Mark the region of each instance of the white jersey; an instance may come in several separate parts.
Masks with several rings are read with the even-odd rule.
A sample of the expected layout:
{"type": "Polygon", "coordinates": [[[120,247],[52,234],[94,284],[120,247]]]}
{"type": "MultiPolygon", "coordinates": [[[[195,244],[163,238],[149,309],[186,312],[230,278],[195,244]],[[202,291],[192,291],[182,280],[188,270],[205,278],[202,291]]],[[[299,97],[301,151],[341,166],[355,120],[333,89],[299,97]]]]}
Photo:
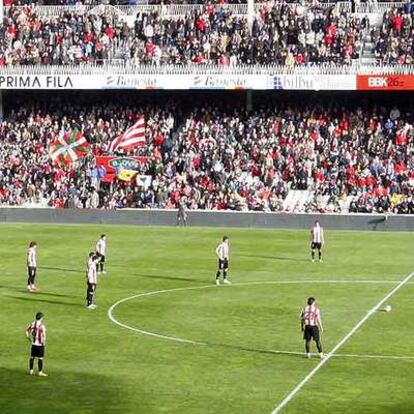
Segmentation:
{"type": "Polygon", "coordinates": [[[311,231],[312,235],[312,242],[315,243],[324,243],[324,231],[322,227],[318,225],[315,225],[312,229],[311,231]]]}
{"type": "Polygon", "coordinates": [[[217,247],[216,252],[216,253],[220,260],[228,260],[229,258],[229,246],[227,242],[223,242],[217,247]]]}
{"type": "Polygon", "coordinates": [[[301,318],[304,326],[321,326],[320,312],[317,306],[313,304],[314,305],[308,305],[303,309],[301,313],[301,318]]]}
{"type": "Polygon", "coordinates": [[[105,256],[106,248],[106,241],[103,239],[101,238],[97,241],[96,246],[96,252],[104,256],[105,256]]]}
{"type": "Polygon", "coordinates": [[[37,266],[36,257],[36,248],[34,247],[30,247],[27,252],[27,266],[30,267],[35,267],[37,266]]]}
{"type": "Polygon", "coordinates": [[[87,277],[88,283],[92,284],[96,284],[97,282],[97,273],[96,264],[97,264],[99,260],[94,260],[92,256],[91,258],[88,259],[87,266],[87,277]]]}

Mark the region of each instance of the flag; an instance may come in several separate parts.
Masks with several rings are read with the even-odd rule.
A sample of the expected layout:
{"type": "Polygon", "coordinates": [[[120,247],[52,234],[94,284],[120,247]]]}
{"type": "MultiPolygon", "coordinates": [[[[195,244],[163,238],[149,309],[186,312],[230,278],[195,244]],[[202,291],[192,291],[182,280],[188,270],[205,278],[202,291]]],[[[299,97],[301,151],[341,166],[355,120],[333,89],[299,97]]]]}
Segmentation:
{"type": "Polygon", "coordinates": [[[110,145],[109,150],[110,152],[114,152],[120,149],[129,150],[142,145],[145,143],[145,121],[144,116],[141,116],[132,127],[128,128],[125,132],[113,140],[110,145]]]}
{"type": "Polygon", "coordinates": [[[148,189],[152,182],[152,176],[148,175],[137,175],[136,178],[136,183],[139,187],[140,186],[144,187],[144,189],[148,189]]]}
{"type": "Polygon", "coordinates": [[[75,128],[72,132],[64,134],[65,133],[60,133],[55,140],[51,145],[49,149],[49,154],[53,161],[59,164],[63,164],[68,165],[75,161],[84,156],[88,153],[89,149],[89,144],[82,134],[75,128]]]}
{"type": "Polygon", "coordinates": [[[131,180],[138,172],[139,171],[131,170],[127,170],[123,169],[125,170],[120,170],[117,175],[117,178],[124,181],[131,181],[131,180]]]}

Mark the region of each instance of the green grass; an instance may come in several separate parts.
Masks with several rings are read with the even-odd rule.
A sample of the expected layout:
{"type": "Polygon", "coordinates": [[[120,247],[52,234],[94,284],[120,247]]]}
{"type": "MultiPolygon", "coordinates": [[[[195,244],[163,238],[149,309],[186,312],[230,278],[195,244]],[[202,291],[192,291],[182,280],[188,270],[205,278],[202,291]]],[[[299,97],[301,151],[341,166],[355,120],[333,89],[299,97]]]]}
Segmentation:
{"type": "MultiPolygon", "coordinates": [[[[323,339],[326,351],[332,349],[366,313],[392,289],[393,284],[353,284],[317,283],[330,280],[401,280],[413,270],[414,237],[409,233],[328,232],[324,264],[310,263],[308,255],[308,231],[292,231],[227,229],[231,245],[230,276],[235,285],[167,292],[157,295],[140,297],[123,303],[115,308],[114,317],[131,327],[210,344],[193,345],[159,339],[121,328],[109,320],[107,313],[110,306],[120,299],[145,292],[212,285],[216,266],[215,248],[223,229],[165,228],[70,225],[17,225],[1,225],[0,268],[1,351],[0,364],[0,413],[102,414],[106,413],[243,414],[270,413],[319,361],[315,358],[309,361],[298,355],[276,355],[271,350],[303,352],[298,316],[307,296],[315,295],[321,308],[326,330],[323,339]],[[48,332],[46,367],[49,378],[27,376],[28,341],[24,338],[24,329],[39,309],[45,313],[48,332]],[[107,275],[101,277],[97,292],[98,307],[95,311],[85,310],[85,259],[102,231],[108,234],[107,275]],[[25,252],[29,239],[38,241],[38,294],[26,294],[25,252]],[[258,282],[301,281],[316,281],[300,284],[259,284],[258,282]]],[[[295,397],[283,412],[289,413],[413,413],[414,360],[387,360],[337,357],[330,360],[295,397]]],[[[341,349],[339,353],[414,356],[414,284],[409,283],[389,299],[394,311],[375,313],[341,349]]]]}

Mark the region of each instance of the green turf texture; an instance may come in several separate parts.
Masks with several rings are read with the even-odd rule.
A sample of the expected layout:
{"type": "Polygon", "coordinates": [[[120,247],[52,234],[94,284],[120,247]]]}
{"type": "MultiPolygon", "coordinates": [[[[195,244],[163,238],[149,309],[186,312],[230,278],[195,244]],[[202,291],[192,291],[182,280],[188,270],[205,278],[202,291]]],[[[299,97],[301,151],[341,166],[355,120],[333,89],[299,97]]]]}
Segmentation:
{"type": "MultiPolygon", "coordinates": [[[[230,277],[235,285],[162,293],[125,302],[114,309],[114,317],[130,326],[162,334],[210,343],[206,346],[177,343],[147,336],[121,328],[108,319],[108,307],[122,298],[151,291],[212,285],[217,262],[214,251],[224,231],[220,229],[69,225],[1,225],[0,280],[1,333],[0,340],[0,413],[103,414],[107,413],[236,414],[269,414],[320,360],[294,355],[275,355],[269,350],[304,351],[299,325],[299,312],[309,294],[317,297],[326,329],[322,338],[327,352],[332,349],[366,313],[393,288],[392,284],[324,284],[317,281],[346,280],[401,280],[413,270],[414,237],[409,233],[351,232],[326,231],[325,263],[310,263],[308,231],[225,229],[230,238],[230,277]],[[44,312],[48,333],[45,366],[48,378],[30,377],[27,373],[28,344],[23,331],[38,310],[44,312]],[[100,278],[97,293],[97,310],[85,309],[85,260],[102,231],[108,234],[107,274],[100,278]],[[38,241],[38,294],[26,293],[25,249],[30,240],[38,241]],[[249,282],[316,281],[303,284],[270,284],[236,285],[249,282]]],[[[341,358],[332,358],[306,385],[285,409],[284,413],[360,413],[414,413],[414,361],[341,358]]],[[[414,356],[414,284],[409,283],[388,300],[394,310],[374,314],[341,349],[340,353],[414,356]]]]}

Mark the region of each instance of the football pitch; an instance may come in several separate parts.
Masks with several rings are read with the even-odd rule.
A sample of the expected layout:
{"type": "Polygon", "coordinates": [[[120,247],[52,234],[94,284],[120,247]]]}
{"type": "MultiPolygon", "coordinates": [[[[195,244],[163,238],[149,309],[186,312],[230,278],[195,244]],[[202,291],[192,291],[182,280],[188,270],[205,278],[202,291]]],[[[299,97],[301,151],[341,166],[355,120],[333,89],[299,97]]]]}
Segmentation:
{"type": "Polygon", "coordinates": [[[1,325],[0,348],[0,413],[112,414],[119,413],[225,414],[320,413],[402,414],[414,412],[414,279],[407,278],[414,269],[414,236],[409,233],[349,232],[325,230],[326,246],[323,264],[309,262],[309,231],[142,227],[118,226],[1,224],[0,275],[1,325]],[[322,362],[316,355],[310,360],[305,358],[298,314],[309,296],[315,296],[320,307],[325,330],[321,339],[328,357],[322,362]],[[30,377],[27,370],[29,344],[23,333],[37,311],[44,312],[48,335],[45,363],[48,378],[30,377]],[[85,308],[85,262],[101,233],[108,234],[107,274],[100,277],[96,296],[97,310],[85,308]],[[213,285],[217,262],[214,250],[224,233],[230,237],[230,286],[213,285]],[[38,293],[26,293],[26,249],[30,239],[38,242],[38,293]],[[392,306],[392,312],[381,311],[385,303],[392,306]]]}

